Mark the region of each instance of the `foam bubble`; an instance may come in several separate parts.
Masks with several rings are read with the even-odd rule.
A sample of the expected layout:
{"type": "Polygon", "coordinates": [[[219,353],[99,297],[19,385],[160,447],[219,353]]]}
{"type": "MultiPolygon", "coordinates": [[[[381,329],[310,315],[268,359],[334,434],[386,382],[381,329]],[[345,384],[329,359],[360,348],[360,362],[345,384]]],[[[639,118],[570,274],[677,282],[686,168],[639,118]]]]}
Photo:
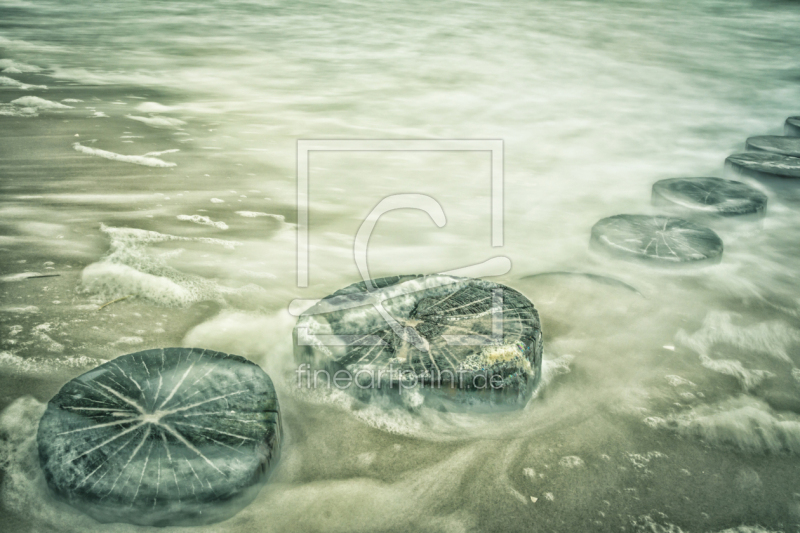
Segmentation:
{"type": "Polygon", "coordinates": [[[209,216],[195,215],[178,215],[176,219],[183,221],[187,221],[192,222],[197,224],[211,226],[223,230],[227,230],[229,226],[224,222],[220,221],[216,221],[211,220],[209,216]]]}

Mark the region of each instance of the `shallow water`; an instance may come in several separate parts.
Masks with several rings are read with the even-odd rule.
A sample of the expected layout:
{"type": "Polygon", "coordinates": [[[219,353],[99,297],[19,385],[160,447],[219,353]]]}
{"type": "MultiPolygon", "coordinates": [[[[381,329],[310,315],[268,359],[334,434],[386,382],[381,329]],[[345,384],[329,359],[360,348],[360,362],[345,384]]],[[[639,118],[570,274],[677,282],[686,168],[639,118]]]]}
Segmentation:
{"type": "Polygon", "coordinates": [[[134,525],[103,526],[51,499],[39,472],[32,443],[43,404],[68,380],[106,359],[140,349],[172,345],[201,346],[244,355],[265,367],[277,385],[287,432],[281,464],[256,501],[234,518],[199,531],[723,531],[796,531],[800,526],[800,290],[797,283],[800,198],[794,188],[769,189],[768,217],[761,223],[717,226],[726,247],[720,265],[671,272],[604,258],[588,251],[590,229],[598,219],[620,213],[651,213],[651,183],[672,176],[723,176],[723,161],[752,135],[781,134],[785,117],[799,114],[800,9],[792,2],[730,1],[670,2],[343,2],[336,5],[305,2],[103,2],[11,1],[0,6],[0,241],[2,268],[0,287],[0,416],[3,520],[7,531],[136,531],[134,525]],[[545,338],[544,384],[525,410],[493,416],[440,413],[423,408],[364,405],[338,390],[296,390],[288,303],[295,298],[320,298],[361,278],[353,260],[353,239],[362,221],[383,196],[402,193],[425,193],[440,202],[448,221],[441,229],[419,210],[384,214],[369,242],[371,276],[452,270],[498,256],[511,258],[512,271],[493,279],[524,292],[540,310],[545,338]],[[490,158],[486,152],[313,152],[310,161],[310,287],[296,285],[296,144],[298,139],[502,139],[504,148],[504,247],[491,247],[490,158]]]}

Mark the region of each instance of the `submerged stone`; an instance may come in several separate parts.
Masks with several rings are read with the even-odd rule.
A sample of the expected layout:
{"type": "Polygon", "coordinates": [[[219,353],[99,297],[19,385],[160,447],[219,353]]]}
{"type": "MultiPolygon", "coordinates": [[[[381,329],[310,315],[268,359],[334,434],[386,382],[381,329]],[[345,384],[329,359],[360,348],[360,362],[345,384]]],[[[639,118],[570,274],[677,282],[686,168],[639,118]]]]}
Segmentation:
{"type": "Polygon", "coordinates": [[[725,162],[726,167],[736,173],[747,176],[758,178],[800,178],[800,158],[787,156],[766,152],[748,152],[729,156],[725,162]]]}
{"type": "Polygon", "coordinates": [[[652,201],[654,205],[666,207],[690,215],[718,216],[727,217],[749,216],[762,219],[766,214],[767,196],[756,189],[744,183],[713,177],[699,177],[697,178],[675,178],[660,180],[652,186],[652,201]]]}
{"type": "Polygon", "coordinates": [[[785,135],[796,136],[800,136],[800,115],[795,117],[790,117],[785,121],[784,130],[785,135]]]}
{"type": "Polygon", "coordinates": [[[619,258],[640,261],[655,265],[668,266],[679,266],[718,263],[721,259],[723,248],[723,242],[716,233],[708,228],[680,218],[661,216],[633,215],[622,214],[602,219],[593,226],[591,234],[590,245],[593,249],[619,258]]]}
{"type": "Polygon", "coordinates": [[[518,291],[490,281],[441,275],[413,275],[378,279],[353,284],[323,299],[300,317],[294,331],[295,356],[302,365],[298,371],[298,386],[330,386],[350,390],[367,402],[378,394],[400,400],[416,391],[421,393],[425,405],[446,410],[489,410],[522,408],[529,400],[541,377],[542,337],[538,314],[532,303],[518,291]],[[326,371],[330,381],[322,382],[318,370],[326,371]]]}
{"type": "Polygon", "coordinates": [[[748,150],[768,152],[793,157],[800,157],[800,137],[786,136],[757,136],[746,139],[746,149],[748,150]]]}
{"type": "Polygon", "coordinates": [[[277,397],[271,380],[259,366],[239,356],[192,348],[167,348],[138,352],[116,358],[68,382],[50,402],[39,424],[37,439],[40,461],[48,484],[57,496],[102,522],[126,522],[142,525],[160,526],[204,524],[226,519],[249,503],[280,457],[281,424],[277,397]]]}

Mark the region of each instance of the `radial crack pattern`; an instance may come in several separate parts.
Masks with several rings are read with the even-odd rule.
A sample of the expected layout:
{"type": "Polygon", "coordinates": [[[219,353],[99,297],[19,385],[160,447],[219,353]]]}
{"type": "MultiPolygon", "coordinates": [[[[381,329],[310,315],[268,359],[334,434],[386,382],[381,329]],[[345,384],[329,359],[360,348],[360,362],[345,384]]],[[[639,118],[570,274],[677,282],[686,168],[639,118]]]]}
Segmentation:
{"type": "Polygon", "coordinates": [[[186,348],[169,348],[126,355],[103,365],[67,383],[51,401],[39,425],[38,442],[40,459],[48,483],[57,495],[101,521],[123,521],[146,525],[192,525],[225,519],[251,500],[278,459],[281,434],[279,407],[271,380],[258,366],[238,356],[186,348]]]}
{"type": "Polygon", "coordinates": [[[489,281],[438,275],[383,278],[371,281],[376,290],[370,291],[364,282],[349,286],[324,299],[299,319],[295,333],[295,353],[299,360],[335,372],[344,368],[357,380],[369,380],[368,388],[359,381],[359,390],[369,389],[370,393],[391,393],[413,378],[432,403],[446,401],[459,407],[519,408],[527,402],[538,381],[541,367],[541,332],[538,314],[531,302],[517,291],[489,281]],[[344,346],[327,346],[309,330],[327,336],[336,335],[344,346]],[[380,343],[361,343],[365,336],[380,339],[380,343]],[[487,386],[492,376],[494,387],[487,386]]]}

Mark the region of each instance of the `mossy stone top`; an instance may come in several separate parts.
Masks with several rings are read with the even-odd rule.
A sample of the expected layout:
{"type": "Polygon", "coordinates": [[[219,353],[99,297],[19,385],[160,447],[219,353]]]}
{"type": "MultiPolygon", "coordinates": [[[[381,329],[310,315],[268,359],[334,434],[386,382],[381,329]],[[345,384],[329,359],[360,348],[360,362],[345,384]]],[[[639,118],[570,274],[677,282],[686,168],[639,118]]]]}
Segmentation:
{"type": "Polygon", "coordinates": [[[531,302],[517,291],[490,281],[441,275],[413,275],[377,279],[353,284],[326,297],[299,318],[295,331],[295,352],[299,360],[332,372],[345,369],[356,380],[352,390],[362,392],[365,397],[372,393],[394,394],[409,384],[417,385],[429,403],[450,409],[517,408],[524,406],[538,382],[541,373],[542,339],[538,314],[531,302]]]}

